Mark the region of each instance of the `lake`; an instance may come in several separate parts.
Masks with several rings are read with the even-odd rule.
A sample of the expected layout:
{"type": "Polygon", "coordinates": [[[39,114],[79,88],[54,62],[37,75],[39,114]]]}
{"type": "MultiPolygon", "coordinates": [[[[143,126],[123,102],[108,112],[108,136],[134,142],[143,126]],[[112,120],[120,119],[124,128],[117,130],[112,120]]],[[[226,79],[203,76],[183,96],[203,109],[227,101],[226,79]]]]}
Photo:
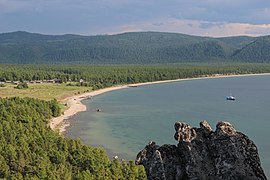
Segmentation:
{"type": "Polygon", "coordinates": [[[84,100],[83,102],[87,107],[88,111],[79,113],[71,118],[71,126],[67,129],[66,136],[74,138],[80,137],[82,141],[86,144],[97,146],[102,146],[107,149],[110,155],[117,155],[125,159],[134,160],[138,152],[151,140],[156,141],[158,145],[167,144],[177,144],[173,137],[175,132],[174,127],[174,123],[178,121],[185,122],[194,127],[199,127],[199,122],[203,120],[207,120],[215,131],[216,122],[223,121],[227,121],[233,124],[236,130],[245,133],[250,139],[254,141],[259,150],[260,158],[265,172],[269,178],[270,174],[266,171],[270,171],[270,144],[268,139],[270,135],[270,75],[259,75],[257,76],[231,77],[210,79],[190,80],[142,86],[114,91],[99,95],[90,100],[84,100]],[[236,97],[236,101],[227,101],[225,97],[231,93],[236,97]],[[100,112],[96,111],[99,107],[102,111],[100,112]]]}

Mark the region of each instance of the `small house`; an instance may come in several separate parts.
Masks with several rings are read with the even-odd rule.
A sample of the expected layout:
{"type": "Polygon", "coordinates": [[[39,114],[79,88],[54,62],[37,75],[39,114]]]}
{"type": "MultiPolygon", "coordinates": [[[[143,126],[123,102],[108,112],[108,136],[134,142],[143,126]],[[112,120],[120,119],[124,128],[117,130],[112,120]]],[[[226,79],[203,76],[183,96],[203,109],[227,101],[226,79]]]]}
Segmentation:
{"type": "Polygon", "coordinates": [[[54,83],[62,83],[62,80],[60,79],[56,79],[55,78],[54,83]]]}
{"type": "Polygon", "coordinates": [[[55,83],[55,80],[48,80],[45,82],[50,83],[55,83]]]}
{"type": "Polygon", "coordinates": [[[13,81],[13,84],[17,85],[20,84],[20,81],[13,81]]]}

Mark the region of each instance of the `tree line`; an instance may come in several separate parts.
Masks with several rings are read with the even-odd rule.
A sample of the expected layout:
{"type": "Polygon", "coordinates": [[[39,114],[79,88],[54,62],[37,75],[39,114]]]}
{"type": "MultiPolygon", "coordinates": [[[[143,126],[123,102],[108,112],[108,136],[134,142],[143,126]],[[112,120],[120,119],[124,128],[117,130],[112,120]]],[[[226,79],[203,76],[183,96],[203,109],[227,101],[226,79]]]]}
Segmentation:
{"type": "Polygon", "coordinates": [[[146,179],[144,168],[141,166],[136,166],[133,161],[128,162],[115,160],[110,161],[105,151],[101,148],[94,148],[89,146],[83,145],[81,141],[68,138],[64,138],[56,132],[52,131],[47,125],[49,119],[60,114],[58,103],[54,100],[50,101],[46,101],[29,98],[0,98],[0,179],[88,179],[135,179],[146,179]]]}
{"type": "MultiPolygon", "coordinates": [[[[128,162],[115,160],[110,161],[104,149],[83,145],[81,141],[68,138],[64,138],[57,133],[48,128],[48,120],[52,118],[60,115],[60,110],[59,105],[56,100],[46,101],[29,98],[22,98],[15,97],[11,98],[0,98],[0,178],[13,179],[146,179],[145,171],[142,166],[137,166],[131,161],[128,162]]],[[[210,64],[206,65],[202,64],[189,64],[161,65],[150,66],[148,65],[123,65],[119,66],[111,65],[95,66],[87,65],[83,66],[77,65],[2,65],[0,67],[0,81],[4,82],[11,81],[25,81],[38,80],[61,79],[63,83],[75,82],[79,85],[85,85],[95,89],[107,87],[115,85],[183,78],[188,78],[219,74],[236,74],[265,73],[270,72],[270,64],[210,64]]]]}
{"type": "Polygon", "coordinates": [[[62,80],[59,82],[67,83],[67,85],[88,86],[94,89],[98,89],[115,85],[157,81],[184,78],[190,78],[218,74],[238,74],[261,73],[265,73],[270,72],[270,64],[214,64],[210,65],[198,64],[185,64],[163,65],[83,65],[11,65],[1,65],[0,67],[0,81],[4,82],[9,81],[18,81],[47,80],[57,79],[62,80]],[[76,82],[75,84],[70,82],[76,82]]]}

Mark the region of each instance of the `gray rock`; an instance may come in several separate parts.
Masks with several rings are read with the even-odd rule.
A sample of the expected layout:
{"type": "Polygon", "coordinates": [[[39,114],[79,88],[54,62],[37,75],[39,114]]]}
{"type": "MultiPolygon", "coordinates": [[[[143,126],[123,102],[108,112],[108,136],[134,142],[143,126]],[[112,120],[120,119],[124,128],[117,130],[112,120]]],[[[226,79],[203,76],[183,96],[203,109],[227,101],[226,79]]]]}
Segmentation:
{"type": "Polygon", "coordinates": [[[185,175],[183,169],[185,167],[182,167],[183,163],[181,161],[182,157],[175,157],[180,155],[179,150],[176,145],[164,145],[160,147],[156,145],[155,146],[155,142],[151,141],[143,150],[139,152],[135,161],[136,165],[142,165],[145,167],[147,175],[149,180],[154,180],[158,179],[162,180],[169,179],[181,179],[186,176],[185,175]]]}
{"type": "Polygon", "coordinates": [[[206,136],[207,136],[212,132],[212,128],[211,127],[205,119],[204,121],[200,122],[200,128],[202,128],[206,136]]]}
{"type": "Polygon", "coordinates": [[[216,133],[221,135],[225,135],[232,136],[236,135],[236,131],[233,127],[229,122],[219,122],[216,126],[216,133]]]}
{"type": "Polygon", "coordinates": [[[145,168],[149,180],[156,179],[184,179],[200,180],[207,179],[219,180],[234,179],[266,179],[266,177],[261,166],[259,157],[256,145],[244,134],[236,131],[230,123],[226,122],[219,122],[216,127],[216,129],[213,133],[211,126],[206,121],[200,122],[200,128],[193,128],[185,123],[179,122],[175,123],[175,128],[176,132],[174,138],[178,141],[178,145],[168,145],[158,146],[155,142],[151,141],[143,150],[138,153],[136,160],[136,164],[142,164],[145,168]]]}
{"type": "Polygon", "coordinates": [[[174,138],[179,142],[181,141],[190,142],[196,138],[196,131],[188,125],[185,123],[181,122],[177,122],[174,127],[175,127],[176,132],[174,138]]]}
{"type": "Polygon", "coordinates": [[[147,170],[146,168],[147,174],[151,174],[151,176],[148,176],[148,179],[155,180],[164,180],[166,179],[165,174],[164,163],[159,150],[158,151],[159,147],[154,143],[156,142],[150,141],[146,147],[138,154],[136,159],[135,164],[142,164],[149,167],[147,170]]]}

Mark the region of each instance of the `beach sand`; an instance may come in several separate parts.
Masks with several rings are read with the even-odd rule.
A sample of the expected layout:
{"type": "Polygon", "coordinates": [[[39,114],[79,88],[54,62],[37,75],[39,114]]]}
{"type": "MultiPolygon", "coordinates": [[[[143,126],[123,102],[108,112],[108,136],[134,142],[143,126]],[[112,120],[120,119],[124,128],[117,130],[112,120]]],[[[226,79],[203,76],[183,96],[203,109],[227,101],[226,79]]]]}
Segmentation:
{"type": "Polygon", "coordinates": [[[68,109],[64,111],[64,112],[61,116],[57,117],[51,119],[48,124],[52,130],[59,130],[60,133],[63,133],[69,125],[70,124],[64,121],[79,112],[86,111],[86,106],[80,102],[83,100],[89,98],[108,92],[112,91],[126,88],[130,88],[139,86],[146,85],[162,83],[166,83],[179,81],[190,80],[194,80],[210,78],[217,78],[245,76],[266,75],[270,75],[270,73],[263,73],[261,74],[249,74],[233,75],[235,74],[225,75],[217,74],[209,76],[205,76],[196,78],[190,78],[171,80],[157,81],[151,82],[132,84],[126,85],[122,85],[105,88],[90,92],[72,96],[62,100],[62,102],[66,102],[68,109]]]}

